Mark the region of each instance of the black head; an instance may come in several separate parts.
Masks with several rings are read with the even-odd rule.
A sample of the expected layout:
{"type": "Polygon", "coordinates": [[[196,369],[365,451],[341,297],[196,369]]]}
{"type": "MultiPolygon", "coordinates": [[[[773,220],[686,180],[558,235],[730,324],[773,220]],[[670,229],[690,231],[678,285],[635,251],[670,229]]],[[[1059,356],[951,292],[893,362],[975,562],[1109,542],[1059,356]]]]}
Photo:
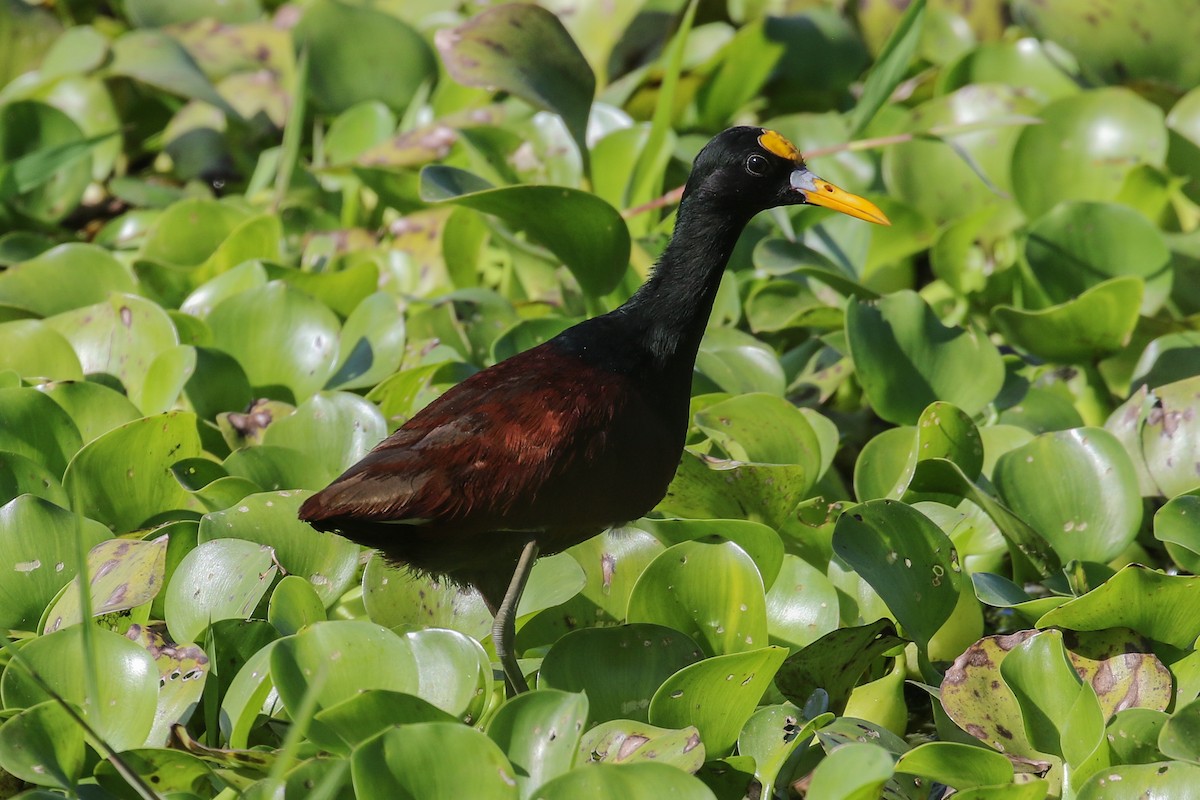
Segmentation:
{"type": "Polygon", "coordinates": [[[888,219],[874,204],[820,179],[808,170],[800,153],[794,145],[777,132],[763,128],[742,126],[728,129],[712,139],[698,154],[684,192],[684,199],[704,197],[708,203],[720,208],[726,213],[744,215],[746,219],[761,211],[778,206],[801,204],[819,205],[875,223],[889,225],[888,219]]]}

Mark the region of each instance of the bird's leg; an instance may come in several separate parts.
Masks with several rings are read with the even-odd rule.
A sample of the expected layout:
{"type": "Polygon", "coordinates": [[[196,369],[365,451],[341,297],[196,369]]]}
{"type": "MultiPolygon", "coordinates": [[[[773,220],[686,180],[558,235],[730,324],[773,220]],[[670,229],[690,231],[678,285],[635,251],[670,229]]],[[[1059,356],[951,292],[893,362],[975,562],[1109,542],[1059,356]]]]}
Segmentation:
{"type": "Polygon", "coordinates": [[[491,592],[481,588],[481,593],[495,618],[492,632],[494,649],[504,671],[509,697],[526,692],[529,688],[519,667],[514,650],[516,610],[539,550],[537,542],[531,539],[522,550],[513,575],[499,603],[495,603],[491,592]]]}

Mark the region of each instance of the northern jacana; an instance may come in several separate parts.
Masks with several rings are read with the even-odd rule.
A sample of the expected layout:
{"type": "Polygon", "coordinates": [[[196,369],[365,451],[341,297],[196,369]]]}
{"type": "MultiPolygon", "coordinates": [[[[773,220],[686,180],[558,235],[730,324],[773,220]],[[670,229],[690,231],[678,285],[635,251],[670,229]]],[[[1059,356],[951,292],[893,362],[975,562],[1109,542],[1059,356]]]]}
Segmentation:
{"type": "Polygon", "coordinates": [[[673,237],[648,280],[626,303],[608,314],[582,322],[550,340],[469,377],[431,403],[300,508],[300,517],[320,531],[334,531],[381,552],[388,561],[477,589],[494,615],[493,642],[512,694],[528,688],[513,651],[516,607],[536,556],[563,550],[611,527],[645,515],[663,498],[676,470],[685,440],[694,363],[721,278],[740,233],[755,214],[772,207],[804,203],[822,206],[875,223],[890,224],[878,207],[811,174],[796,148],[776,131],[738,126],[720,133],[699,152],[680,203],[673,237]]]}

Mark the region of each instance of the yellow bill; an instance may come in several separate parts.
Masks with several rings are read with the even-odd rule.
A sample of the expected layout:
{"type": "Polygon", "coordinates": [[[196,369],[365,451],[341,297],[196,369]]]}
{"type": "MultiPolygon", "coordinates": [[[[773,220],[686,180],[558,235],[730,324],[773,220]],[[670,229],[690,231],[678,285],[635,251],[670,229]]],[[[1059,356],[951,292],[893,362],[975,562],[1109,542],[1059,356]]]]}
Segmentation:
{"type": "Polygon", "coordinates": [[[890,221],[878,207],[864,198],[846,191],[818,177],[803,166],[793,172],[790,180],[792,187],[804,194],[806,203],[828,208],[873,223],[890,226],[890,221]]]}

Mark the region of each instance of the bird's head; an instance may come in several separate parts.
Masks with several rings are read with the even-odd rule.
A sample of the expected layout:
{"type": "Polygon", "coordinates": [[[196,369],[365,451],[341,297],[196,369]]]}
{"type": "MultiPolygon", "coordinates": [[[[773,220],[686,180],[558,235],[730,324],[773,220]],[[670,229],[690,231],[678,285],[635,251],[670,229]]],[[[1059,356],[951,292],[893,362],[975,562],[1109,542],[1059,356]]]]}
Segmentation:
{"type": "Polygon", "coordinates": [[[821,206],[877,224],[890,225],[888,218],[870,201],[846,191],[820,178],[808,170],[801,154],[793,144],[776,131],[755,127],[733,127],[714,137],[698,154],[684,193],[685,199],[694,194],[707,196],[709,201],[728,208],[736,208],[751,215],[766,209],[784,205],[807,204],[821,206]]]}

